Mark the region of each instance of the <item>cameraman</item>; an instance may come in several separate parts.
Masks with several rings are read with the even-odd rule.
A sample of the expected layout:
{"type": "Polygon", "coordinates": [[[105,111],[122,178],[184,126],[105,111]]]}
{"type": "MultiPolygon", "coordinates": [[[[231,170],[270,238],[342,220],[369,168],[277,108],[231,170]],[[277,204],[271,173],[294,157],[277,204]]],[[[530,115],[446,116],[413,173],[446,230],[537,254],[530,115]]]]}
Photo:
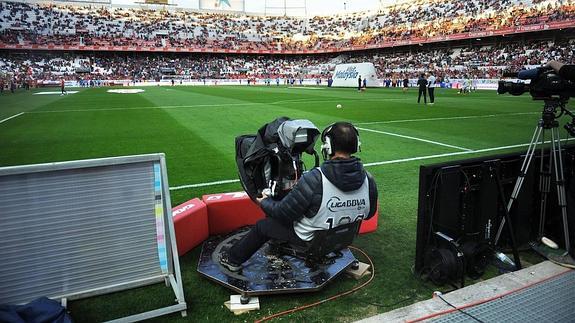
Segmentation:
{"type": "Polygon", "coordinates": [[[373,178],[364,169],[360,160],[352,155],[358,151],[360,145],[358,130],[349,122],[338,122],[331,125],[324,130],[321,137],[323,157],[330,156],[319,168],[315,168],[304,174],[290,192],[281,201],[274,200],[265,195],[257,200],[267,217],[258,221],[243,238],[226,252],[222,253],[220,264],[227,269],[235,273],[242,269],[242,264],[246,261],[264,244],[270,239],[276,239],[303,246],[314,238],[314,231],[327,229],[361,219],[369,219],[375,214],[378,192],[373,178]],[[352,207],[340,206],[328,207],[328,202],[333,199],[340,201],[355,200],[361,202],[352,207]]]}
{"type": "Polygon", "coordinates": [[[563,63],[556,61],[551,61],[546,64],[546,67],[552,68],[557,74],[563,78],[571,81],[575,81],[575,65],[567,65],[563,63]]]}

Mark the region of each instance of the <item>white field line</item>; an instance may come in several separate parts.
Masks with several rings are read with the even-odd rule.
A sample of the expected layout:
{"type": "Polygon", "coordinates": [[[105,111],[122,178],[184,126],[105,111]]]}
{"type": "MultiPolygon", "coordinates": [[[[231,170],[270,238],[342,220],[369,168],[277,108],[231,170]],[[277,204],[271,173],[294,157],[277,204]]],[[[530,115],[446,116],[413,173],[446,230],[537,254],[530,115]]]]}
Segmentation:
{"type": "Polygon", "coordinates": [[[189,188],[194,188],[208,186],[218,185],[231,183],[235,183],[241,181],[238,179],[233,179],[229,180],[224,180],[212,182],[194,184],[178,186],[168,188],[171,190],[177,190],[189,188]]]}
{"type": "Polygon", "coordinates": [[[10,117],[6,118],[2,120],[0,120],[0,124],[12,119],[20,116],[24,114],[26,112],[22,112],[20,113],[19,113],[10,117]]]}
{"type": "Polygon", "coordinates": [[[357,129],[364,131],[372,132],[386,135],[398,137],[412,140],[424,142],[428,143],[447,147],[465,151],[473,151],[470,149],[458,146],[447,144],[435,141],[409,136],[393,133],[389,132],[370,129],[367,128],[357,127],[357,129]]]}
{"type": "Polygon", "coordinates": [[[110,108],[88,109],[75,109],[55,110],[35,111],[31,111],[27,113],[56,113],[79,112],[115,111],[136,110],[166,109],[194,108],[213,107],[241,106],[260,105],[273,105],[285,103],[298,104],[317,103],[321,103],[349,101],[351,100],[365,102],[376,101],[399,101],[408,100],[403,98],[361,99],[361,100],[349,98],[340,98],[342,99],[319,100],[315,100],[301,101],[301,99],[276,101],[272,102],[261,102],[239,103],[210,104],[190,105],[159,106],[143,107],[110,108]]]}
{"type": "MultiPolygon", "coordinates": [[[[419,160],[432,159],[437,158],[471,154],[487,152],[522,147],[531,145],[528,143],[520,144],[488,148],[475,150],[456,152],[441,154],[423,156],[408,158],[385,161],[369,163],[364,164],[365,167],[369,167],[392,164],[408,162],[419,160]]],[[[239,182],[239,179],[234,179],[230,180],[225,180],[210,182],[179,186],[175,187],[170,187],[169,190],[178,190],[187,188],[191,188],[209,186],[231,183],[239,182]]],[[[562,142],[575,140],[575,138],[569,138],[567,139],[561,139],[562,142]]],[[[545,141],[546,144],[551,142],[549,141],[545,141]]]]}
{"type": "Polygon", "coordinates": [[[194,107],[207,107],[230,106],[244,106],[252,104],[260,104],[258,103],[237,103],[233,104],[210,104],[196,105],[162,106],[140,107],[111,108],[85,109],[74,109],[56,110],[34,111],[28,112],[31,113],[41,114],[46,113],[56,113],[79,112],[87,112],[110,111],[115,111],[138,110],[143,110],[166,109],[193,108],[194,107]]]}
{"type": "Polygon", "coordinates": [[[410,122],[433,121],[448,120],[471,119],[480,118],[503,117],[508,116],[521,115],[540,114],[540,112],[524,112],[522,113],[507,113],[501,114],[479,115],[470,116],[448,117],[427,118],[413,119],[393,120],[385,121],[365,122],[361,122],[353,123],[356,125],[365,125],[380,124],[403,123],[410,122]]]}
{"type": "MultiPolygon", "coordinates": [[[[394,160],[378,162],[364,164],[365,167],[377,166],[382,165],[399,163],[420,160],[445,157],[460,155],[479,153],[494,151],[527,146],[531,145],[528,143],[525,144],[521,144],[488,148],[476,150],[457,152],[441,154],[424,156],[409,158],[394,160]]],[[[570,138],[566,139],[562,139],[561,142],[575,140],[575,138],[570,138]]],[[[549,141],[545,141],[546,144],[551,142],[549,141]]]]}

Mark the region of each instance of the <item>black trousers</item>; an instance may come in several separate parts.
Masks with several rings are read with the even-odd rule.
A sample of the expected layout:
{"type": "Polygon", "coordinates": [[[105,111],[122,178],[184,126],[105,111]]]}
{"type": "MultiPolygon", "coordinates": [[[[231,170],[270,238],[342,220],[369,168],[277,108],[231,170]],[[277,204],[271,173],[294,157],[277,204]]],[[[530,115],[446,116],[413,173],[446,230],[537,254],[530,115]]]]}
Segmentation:
{"type": "Polygon", "coordinates": [[[270,239],[280,240],[299,245],[303,245],[306,243],[298,237],[294,230],[293,225],[284,223],[278,220],[271,218],[265,218],[258,221],[255,226],[251,228],[247,234],[229,250],[229,260],[234,263],[241,264],[248,260],[254,253],[270,239]]]}
{"type": "Polygon", "coordinates": [[[423,93],[424,100],[424,103],[427,103],[427,95],[426,88],[419,88],[418,101],[419,104],[420,102],[420,100],[423,93]]]}
{"type": "Polygon", "coordinates": [[[429,88],[428,89],[429,93],[430,103],[434,103],[434,89],[435,88],[431,87],[429,88]]]}

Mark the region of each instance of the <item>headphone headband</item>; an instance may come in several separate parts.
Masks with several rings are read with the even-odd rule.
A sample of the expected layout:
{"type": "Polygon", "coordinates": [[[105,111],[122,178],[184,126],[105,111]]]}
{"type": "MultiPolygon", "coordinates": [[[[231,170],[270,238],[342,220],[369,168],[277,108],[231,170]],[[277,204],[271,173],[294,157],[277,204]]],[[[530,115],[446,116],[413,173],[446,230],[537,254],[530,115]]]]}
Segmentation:
{"type": "Polygon", "coordinates": [[[333,129],[333,127],[339,124],[346,125],[350,126],[354,131],[356,135],[357,141],[357,146],[355,147],[355,151],[349,152],[352,154],[361,151],[361,144],[358,129],[352,124],[348,122],[335,122],[326,127],[322,132],[321,137],[322,144],[321,149],[324,159],[327,160],[327,157],[335,153],[332,146],[331,132],[333,129]]]}

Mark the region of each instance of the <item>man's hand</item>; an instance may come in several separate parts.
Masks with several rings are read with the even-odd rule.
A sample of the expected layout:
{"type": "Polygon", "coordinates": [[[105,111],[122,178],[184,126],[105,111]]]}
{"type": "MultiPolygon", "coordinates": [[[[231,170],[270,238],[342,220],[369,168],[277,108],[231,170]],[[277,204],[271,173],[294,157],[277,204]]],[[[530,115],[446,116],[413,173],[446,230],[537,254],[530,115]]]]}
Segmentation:
{"type": "Polygon", "coordinates": [[[262,192],[262,197],[257,197],[256,200],[257,204],[260,205],[261,205],[261,202],[265,199],[269,197],[269,195],[265,194],[267,193],[262,192]]]}
{"type": "Polygon", "coordinates": [[[551,68],[557,73],[559,73],[559,71],[564,64],[560,62],[554,60],[549,62],[544,66],[551,68]]]}

